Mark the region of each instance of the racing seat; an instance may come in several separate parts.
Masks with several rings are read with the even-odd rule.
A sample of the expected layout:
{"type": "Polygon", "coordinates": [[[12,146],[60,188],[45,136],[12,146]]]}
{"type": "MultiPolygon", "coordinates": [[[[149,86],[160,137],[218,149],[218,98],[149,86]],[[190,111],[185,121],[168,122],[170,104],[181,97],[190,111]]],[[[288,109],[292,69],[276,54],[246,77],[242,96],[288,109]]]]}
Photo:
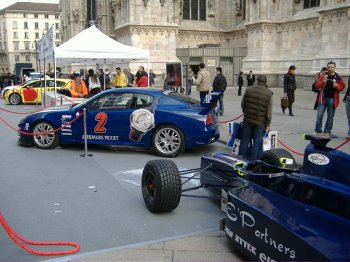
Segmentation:
{"type": "Polygon", "coordinates": [[[129,99],[126,104],[126,109],[132,109],[136,108],[137,102],[137,97],[132,97],[134,98],[129,99]]]}

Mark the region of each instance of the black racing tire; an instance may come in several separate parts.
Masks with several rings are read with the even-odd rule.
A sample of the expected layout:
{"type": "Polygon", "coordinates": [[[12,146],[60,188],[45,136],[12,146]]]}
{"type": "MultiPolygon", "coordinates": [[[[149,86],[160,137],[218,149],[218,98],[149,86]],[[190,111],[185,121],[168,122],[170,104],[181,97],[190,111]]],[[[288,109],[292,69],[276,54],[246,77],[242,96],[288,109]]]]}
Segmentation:
{"type": "Polygon", "coordinates": [[[12,93],[11,95],[10,93],[9,99],[9,103],[13,105],[20,105],[22,102],[22,98],[20,94],[16,93],[12,93]]]}
{"type": "Polygon", "coordinates": [[[286,150],[281,148],[276,148],[278,149],[274,149],[268,150],[263,152],[262,155],[260,159],[268,164],[279,167],[287,168],[291,169],[295,169],[297,166],[296,167],[296,162],[293,156],[290,152],[286,150]],[[282,164],[280,160],[282,158],[292,159],[293,160],[293,164],[282,164]]]}
{"type": "MultiPolygon", "coordinates": [[[[59,140],[57,132],[53,132],[53,133],[36,136],[33,136],[33,142],[35,146],[41,149],[51,149],[57,147],[59,144],[59,140]]],[[[55,129],[55,127],[50,123],[46,121],[39,121],[34,124],[32,129],[32,133],[46,133],[51,131],[55,129]]]]}
{"type": "Polygon", "coordinates": [[[182,190],[181,177],[178,169],[176,165],[173,161],[169,160],[153,160],[147,162],[143,170],[142,177],[142,193],[144,201],[148,209],[153,213],[162,213],[174,211],[180,202],[182,190]]]}
{"type": "Polygon", "coordinates": [[[152,146],[157,155],[169,158],[174,157],[178,155],[184,151],[186,146],[185,138],[182,131],[177,127],[173,125],[165,124],[167,125],[162,125],[156,128],[152,135],[152,146]]]}

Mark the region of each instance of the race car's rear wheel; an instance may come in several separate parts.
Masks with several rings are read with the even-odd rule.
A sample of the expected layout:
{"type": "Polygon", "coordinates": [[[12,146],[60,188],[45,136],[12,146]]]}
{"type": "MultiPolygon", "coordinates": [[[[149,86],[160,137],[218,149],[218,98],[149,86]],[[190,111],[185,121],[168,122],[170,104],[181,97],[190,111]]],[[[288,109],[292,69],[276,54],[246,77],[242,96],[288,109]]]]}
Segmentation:
{"type": "Polygon", "coordinates": [[[22,103],[22,99],[21,95],[18,94],[18,93],[14,93],[9,96],[9,100],[10,104],[14,105],[18,105],[22,103]]]}
{"type": "Polygon", "coordinates": [[[185,147],[185,139],[183,134],[181,130],[175,126],[169,125],[164,125],[157,128],[154,132],[152,138],[152,144],[154,149],[158,155],[165,157],[174,157],[184,151],[185,147]]]}
{"type": "Polygon", "coordinates": [[[293,169],[297,167],[296,164],[295,160],[291,153],[284,149],[278,148],[277,149],[273,149],[265,151],[262,153],[261,160],[271,165],[272,165],[280,167],[293,169]]]}
{"type": "Polygon", "coordinates": [[[56,132],[51,132],[55,129],[54,128],[50,123],[43,121],[35,123],[35,124],[32,130],[33,134],[41,134],[33,136],[33,141],[35,145],[39,148],[44,149],[50,149],[58,146],[59,142],[58,140],[58,136],[56,132]]]}
{"type": "Polygon", "coordinates": [[[156,213],[170,212],[176,208],[180,202],[182,189],[181,180],[178,168],[174,162],[169,160],[151,160],[153,161],[148,161],[143,170],[142,179],[142,190],[143,198],[147,207],[151,212],[156,213]]]}

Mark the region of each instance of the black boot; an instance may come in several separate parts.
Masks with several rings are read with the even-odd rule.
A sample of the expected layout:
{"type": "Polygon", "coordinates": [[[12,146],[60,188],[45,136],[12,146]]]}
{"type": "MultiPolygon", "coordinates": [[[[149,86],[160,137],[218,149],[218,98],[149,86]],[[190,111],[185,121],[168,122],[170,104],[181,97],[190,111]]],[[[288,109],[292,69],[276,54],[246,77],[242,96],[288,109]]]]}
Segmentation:
{"type": "Polygon", "coordinates": [[[290,106],[288,107],[289,111],[289,116],[295,117],[294,116],[294,115],[292,111],[292,107],[290,106]]]}

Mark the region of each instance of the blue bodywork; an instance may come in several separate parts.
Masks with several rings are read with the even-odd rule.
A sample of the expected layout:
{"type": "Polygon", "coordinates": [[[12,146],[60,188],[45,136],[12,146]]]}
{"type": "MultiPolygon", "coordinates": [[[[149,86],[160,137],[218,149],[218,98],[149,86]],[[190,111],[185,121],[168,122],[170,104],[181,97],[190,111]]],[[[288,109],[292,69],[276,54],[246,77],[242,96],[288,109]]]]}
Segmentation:
{"type": "MultiPolygon", "coordinates": [[[[20,121],[19,126],[20,130],[26,132],[32,132],[33,125],[39,121],[46,121],[52,124],[56,128],[62,127],[62,130],[58,131],[60,145],[67,144],[84,143],[83,116],[70,125],[66,126],[65,125],[82,113],[84,108],[86,109],[88,143],[93,144],[116,145],[141,146],[147,148],[152,147],[152,135],[154,130],[158,127],[164,125],[171,125],[180,129],[185,137],[186,148],[191,148],[198,145],[208,144],[216,141],[219,137],[219,122],[214,110],[201,107],[198,102],[192,99],[173,92],[160,90],[131,88],[127,89],[114,89],[102,92],[79,104],[74,106],[65,106],[55,107],[36,113],[30,115],[20,121]],[[142,137],[141,141],[130,140],[131,118],[131,114],[136,110],[141,108],[147,109],[154,114],[154,125],[142,137]],[[107,106],[103,110],[99,101],[107,101],[103,97],[119,95],[123,100],[139,97],[143,98],[130,104],[121,102],[119,107],[107,106]],[[104,120],[98,114],[102,112],[104,115],[104,120]],[[208,118],[210,118],[210,123],[207,122],[208,118]]],[[[19,143],[26,145],[33,145],[33,137],[25,134],[20,134],[19,143]]]]}
{"type": "Polygon", "coordinates": [[[227,193],[226,216],[224,229],[227,236],[236,248],[242,252],[247,258],[257,261],[350,261],[350,173],[348,169],[350,165],[350,156],[342,152],[326,147],[326,143],[312,143],[305,150],[303,168],[295,170],[272,166],[258,160],[248,161],[229,154],[212,154],[203,156],[201,162],[201,169],[208,168],[201,173],[201,184],[217,197],[221,195],[221,188],[227,193]],[[257,165],[264,168],[257,169],[257,165]],[[265,170],[262,173],[256,170],[265,170]]]}

